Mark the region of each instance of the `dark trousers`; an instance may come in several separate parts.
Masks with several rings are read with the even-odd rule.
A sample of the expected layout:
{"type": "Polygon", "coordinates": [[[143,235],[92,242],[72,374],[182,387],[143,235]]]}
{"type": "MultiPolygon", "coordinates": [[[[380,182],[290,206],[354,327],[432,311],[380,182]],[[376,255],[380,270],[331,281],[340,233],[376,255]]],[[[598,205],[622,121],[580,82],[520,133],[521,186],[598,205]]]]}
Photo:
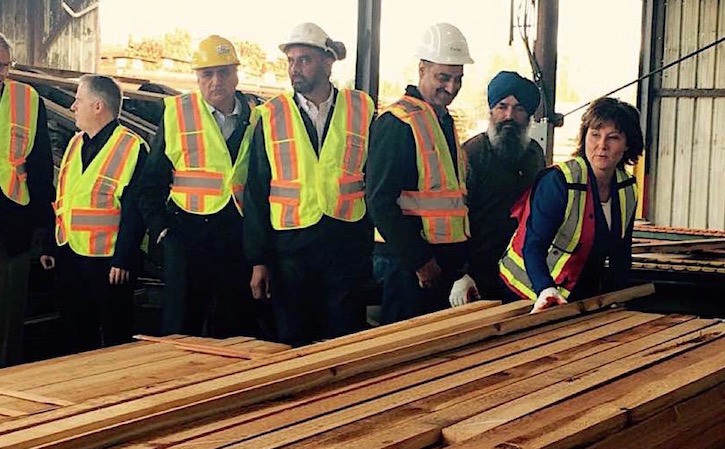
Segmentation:
{"type": "Polygon", "coordinates": [[[272,307],[274,312],[280,341],[293,346],[299,346],[323,339],[333,338],[363,330],[366,325],[365,312],[366,308],[365,300],[362,296],[364,283],[370,276],[370,258],[357,255],[351,252],[327,250],[323,247],[310,249],[301,254],[280,256],[277,260],[273,276],[273,286],[272,307]]]}
{"type": "Polygon", "coordinates": [[[126,343],[132,341],[133,325],[133,307],[134,279],[119,285],[109,284],[110,258],[100,258],[79,256],[65,246],[62,250],[57,262],[58,270],[58,293],[60,300],[62,328],[66,353],[73,353],[126,343]]]}
{"type": "Polygon", "coordinates": [[[268,337],[261,332],[262,304],[251,297],[250,285],[251,269],[241,253],[241,244],[237,250],[231,245],[227,252],[220,254],[211,254],[193,250],[171,232],[162,242],[164,257],[164,292],[163,333],[168,334],[179,333],[189,335],[223,338],[234,336],[268,337]]]}
{"type": "Polygon", "coordinates": [[[392,255],[373,253],[373,272],[375,279],[384,288],[381,300],[381,324],[388,324],[449,308],[449,294],[454,280],[444,274],[441,281],[434,289],[424,289],[420,288],[418,279],[415,273],[402,267],[398,258],[392,255]]]}
{"type": "Polygon", "coordinates": [[[0,242],[0,367],[11,366],[22,362],[23,330],[28,291],[28,283],[30,263],[28,251],[10,257],[0,242]]]}

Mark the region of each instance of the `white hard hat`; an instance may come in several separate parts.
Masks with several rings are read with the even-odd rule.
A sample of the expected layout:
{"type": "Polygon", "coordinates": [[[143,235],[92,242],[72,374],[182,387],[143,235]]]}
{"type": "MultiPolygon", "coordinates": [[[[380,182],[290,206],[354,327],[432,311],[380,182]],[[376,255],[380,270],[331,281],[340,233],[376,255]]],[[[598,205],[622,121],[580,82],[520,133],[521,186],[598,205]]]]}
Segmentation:
{"type": "Polygon", "coordinates": [[[298,44],[316,47],[329,52],[338,60],[343,59],[333,47],[333,42],[325,31],[317,25],[313,23],[302,23],[293,28],[287,41],[279,45],[280,50],[284,52],[288,46],[298,44]]]}
{"type": "Polygon", "coordinates": [[[420,43],[414,55],[420,59],[440,64],[449,65],[457,65],[470,64],[474,62],[470,56],[467,41],[459,29],[451,24],[445,23],[439,23],[427,28],[420,43]]]}

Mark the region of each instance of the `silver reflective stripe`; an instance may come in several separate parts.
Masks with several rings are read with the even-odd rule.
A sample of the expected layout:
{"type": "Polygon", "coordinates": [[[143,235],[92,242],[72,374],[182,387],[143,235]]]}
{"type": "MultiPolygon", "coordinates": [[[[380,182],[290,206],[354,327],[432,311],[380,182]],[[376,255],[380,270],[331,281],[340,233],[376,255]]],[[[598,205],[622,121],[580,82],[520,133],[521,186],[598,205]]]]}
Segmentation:
{"type": "Polygon", "coordinates": [[[289,180],[294,178],[294,159],[292,155],[295,150],[293,141],[294,137],[294,130],[288,128],[287,117],[287,109],[292,107],[288,103],[290,100],[285,96],[280,96],[270,102],[270,106],[272,109],[271,123],[273,124],[272,129],[272,139],[277,148],[276,151],[279,156],[279,163],[282,170],[281,179],[289,180]]]}
{"type": "Polygon", "coordinates": [[[430,180],[430,184],[425,186],[425,190],[438,190],[442,189],[443,183],[439,157],[435,147],[435,140],[432,128],[424,113],[420,113],[411,115],[414,134],[418,136],[420,139],[418,151],[421,157],[425,159],[424,165],[427,169],[427,173],[424,173],[424,179],[430,180]]]}
{"type": "Polygon", "coordinates": [[[340,194],[349,194],[359,192],[364,190],[364,183],[361,179],[360,181],[356,181],[347,183],[342,183],[340,186],[340,194]]]}
{"type": "Polygon", "coordinates": [[[339,216],[343,217],[347,217],[351,210],[353,201],[349,200],[343,200],[340,202],[339,215],[339,216]]]}
{"type": "Polygon", "coordinates": [[[134,143],[134,137],[124,132],[114,147],[109,162],[106,166],[106,170],[100,174],[109,178],[118,179],[123,169],[123,163],[126,159],[127,154],[131,149],[134,143]]]}
{"type": "Polygon", "coordinates": [[[299,199],[300,195],[300,189],[295,187],[275,186],[270,186],[270,196],[295,199],[299,199]]]}
{"type": "Polygon", "coordinates": [[[435,241],[439,241],[447,239],[447,218],[438,217],[431,220],[432,224],[435,226],[434,233],[434,237],[435,241]]]}
{"type": "Polygon", "coordinates": [[[188,195],[187,197],[190,210],[195,211],[200,211],[201,209],[201,198],[197,195],[188,195]]]}
{"type": "Polygon", "coordinates": [[[212,189],[219,190],[222,188],[223,182],[222,178],[216,177],[209,177],[193,176],[188,174],[176,172],[174,176],[173,186],[177,188],[180,187],[188,187],[206,189],[212,189]]]}
{"type": "Polygon", "coordinates": [[[181,143],[185,145],[185,151],[188,155],[189,162],[189,166],[198,167],[201,165],[197,136],[193,135],[201,132],[201,123],[197,123],[194,113],[194,110],[197,105],[197,96],[194,92],[186,95],[182,95],[180,99],[181,114],[183,123],[181,133],[185,141],[181,143]]]}
{"type": "Polygon", "coordinates": [[[509,256],[508,252],[513,250],[509,249],[502,258],[499,263],[508,270],[516,281],[521,283],[530,289],[533,289],[532,284],[525,270],[515,263],[511,256],[509,256]]]}
{"type": "Polygon", "coordinates": [[[439,197],[428,198],[416,197],[405,195],[401,195],[397,201],[401,209],[414,211],[437,210],[459,210],[464,208],[464,204],[462,196],[441,198],[439,197]]]}
{"type": "Polygon", "coordinates": [[[22,126],[12,131],[18,131],[15,141],[16,145],[12,150],[15,159],[19,159],[23,157],[25,153],[25,148],[29,141],[29,134],[28,130],[30,126],[29,119],[30,111],[28,108],[30,101],[30,90],[16,83],[11,83],[10,88],[16,98],[15,104],[13,105],[16,109],[16,124],[22,126]]]}
{"type": "Polygon", "coordinates": [[[107,231],[100,231],[95,233],[91,236],[91,240],[90,244],[92,248],[92,254],[105,254],[107,250],[107,242],[110,242],[111,238],[111,234],[107,231]]]}
{"type": "MultiPolygon", "coordinates": [[[[587,192],[575,189],[568,188],[568,203],[571,207],[567,216],[564,217],[564,221],[560,227],[555,237],[553,244],[560,248],[565,248],[572,250],[571,246],[578,227],[582,204],[582,198],[587,192]]],[[[567,174],[563,169],[567,183],[572,184],[582,184],[583,180],[583,171],[587,168],[581,166],[575,158],[565,163],[571,173],[571,178],[567,174]]]]}
{"type": "Polygon", "coordinates": [[[284,226],[289,227],[296,226],[297,224],[295,220],[295,215],[296,207],[290,207],[285,205],[283,208],[282,218],[284,226]]]}
{"type": "Polygon", "coordinates": [[[71,221],[73,227],[79,226],[86,227],[117,227],[120,222],[120,214],[95,214],[91,215],[80,212],[73,211],[71,221]]]}
{"type": "Polygon", "coordinates": [[[349,151],[349,156],[345,162],[346,164],[345,170],[349,172],[356,172],[362,163],[364,151],[364,142],[362,137],[367,133],[366,127],[367,125],[366,114],[364,114],[364,107],[366,103],[364,96],[360,93],[348,91],[350,100],[350,111],[351,116],[349,120],[352,129],[348,130],[352,132],[347,134],[346,143],[346,147],[349,151]]]}

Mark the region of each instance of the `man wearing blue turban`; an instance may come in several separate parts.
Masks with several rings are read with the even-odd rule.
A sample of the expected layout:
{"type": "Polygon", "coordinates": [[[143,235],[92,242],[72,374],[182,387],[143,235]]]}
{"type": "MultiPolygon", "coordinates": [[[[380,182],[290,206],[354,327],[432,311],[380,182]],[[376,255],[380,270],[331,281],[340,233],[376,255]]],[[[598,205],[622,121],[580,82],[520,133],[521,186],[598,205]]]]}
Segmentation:
{"type": "MultiPolygon", "coordinates": [[[[475,281],[482,298],[506,300],[510,295],[499,277],[498,262],[516,228],[517,222],[509,216],[511,208],[519,197],[535,179],[537,174],[545,165],[544,152],[541,146],[528,135],[530,118],[538,106],[540,99],[539,90],[532,81],[510,71],[500,71],[488,84],[488,100],[490,114],[488,130],[468,140],[462,147],[467,154],[468,166],[466,183],[468,192],[466,201],[469,211],[471,233],[469,259],[469,272],[475,281]]],[[[454,286],[450,299],[452,306],[466,302],[466,297],[454,286]]]]}

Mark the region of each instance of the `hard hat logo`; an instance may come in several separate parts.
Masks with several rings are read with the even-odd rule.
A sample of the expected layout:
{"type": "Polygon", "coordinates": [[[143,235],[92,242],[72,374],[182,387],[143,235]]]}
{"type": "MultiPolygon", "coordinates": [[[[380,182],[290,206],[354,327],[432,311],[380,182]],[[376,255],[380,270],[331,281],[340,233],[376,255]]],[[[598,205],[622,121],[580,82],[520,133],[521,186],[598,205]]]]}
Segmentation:
{"type": "Polygon", "coordinates": [[[234,47],[230,41],[218,35],[212,35],[201,41],[197,49],[194,53],[192,60],[192,69],[196,70],[205,68],[229,65],[238,65],[239,61],[234,47]]]}
{"type": "Polygon", "coordinates": [[[216,53],[219,55],[228,55],[231,53],[231,49],[227,46],[222,44],[223,45],[218,45],[216,48],[216,53]]]}
{"type": "Polygon", "coordinates": [[[430,27],[425,31],[422,41],[415,54],[415,56],[423,60],[446,65],[457,65],[470,64],[474,62],[470,55],[467,42],[461,31],[456,27],[447,23],[439,23],[430,27]]]}

